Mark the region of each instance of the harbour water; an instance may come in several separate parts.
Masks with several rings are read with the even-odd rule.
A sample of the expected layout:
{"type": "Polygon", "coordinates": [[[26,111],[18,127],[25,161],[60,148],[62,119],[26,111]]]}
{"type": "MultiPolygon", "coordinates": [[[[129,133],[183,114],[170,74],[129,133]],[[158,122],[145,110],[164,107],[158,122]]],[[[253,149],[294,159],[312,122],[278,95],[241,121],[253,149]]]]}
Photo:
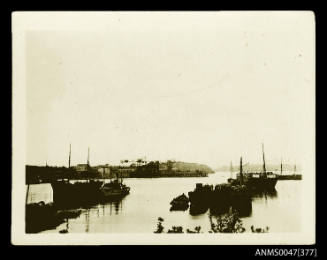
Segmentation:
{"type": "MultiPolygon", "coordinates": [[[[42,231],[45,233],[57,233],[61,230],[66,229],[70,233],[79,233],[83,232],[98,233],[152,233],[156,228],[158,217],[164,218],[163,225],[166,231],[173,226],[183,226],[185,231],[201,225],[201,232],[208,232],[210,228],[209,216],[208,212],[195,216],[189,215],[189,210],[185,211],[170,211],[170,201],[184,192],[186,194],[194,189],[196,183],[213,184],[226,183],[231,174],[227,172],[217,172],[206,177],[184,178],[128,178],[124,179],[124,183],[131,188],[131,193],[120,201],[98,204],[91,208],[85,208],[81,209],[81,213],[77,218],[73,218],[51,230],[42,231]]],[[[252,211],[250,216],[242,217],[243,225],[246,229],[246,232],[251,232],[251,225],[264,228],[269,225],[269,232],[301,232],[301,189],[302,181],[284,180],[286,181],[278,181],[276,187],[277,194],[262,194],[253,198],[252,203],[252,211]]],[[[52,189],[50,184],[38,184],[30,186],[28,202],[36,202],[41,200],[48,202],[52,200],[52,189]]]]}

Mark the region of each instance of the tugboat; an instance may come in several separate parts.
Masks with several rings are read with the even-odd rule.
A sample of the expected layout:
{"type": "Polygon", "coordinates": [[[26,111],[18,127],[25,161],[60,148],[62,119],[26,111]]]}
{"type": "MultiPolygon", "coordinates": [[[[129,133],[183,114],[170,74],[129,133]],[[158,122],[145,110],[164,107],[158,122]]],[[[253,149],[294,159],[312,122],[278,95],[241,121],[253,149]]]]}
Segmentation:
{"type": "Polygon", "coordinates": [[[237,174],[237,182],[234,183],[244,183],[248,189],[253,190],[271,190],[275,189],[275,186],[278,180],[278,179],[277,175],[272,172],[267,172],[266,170],[265,159],[264,148],[262,143],[263,161],[263,172],[259,173],[245,173],[241,174],[242,170],[242,156],[240,159],[240,174],[237,174]]]}
{"type": "Polygon", "coordinates": [[[111,179],[109,183],[104,183],[101,187],[100,189],[104,198],[106,199],[110,199],[119,198],[123,197],[129,194],[131,188],[122,183],[122,179],[121,177],[119,181],[118,174],[116,174],[117,178],[116,179],[112,181],[111,179]]]}
{"type": "Polygon", "coordinates": [[[170,211],[175,211],[180,210],[184,211],[188,209],[189,205],[189,199],[183,192],[183,194],[173,199],[170,203],[171,206],[170,211]]]}

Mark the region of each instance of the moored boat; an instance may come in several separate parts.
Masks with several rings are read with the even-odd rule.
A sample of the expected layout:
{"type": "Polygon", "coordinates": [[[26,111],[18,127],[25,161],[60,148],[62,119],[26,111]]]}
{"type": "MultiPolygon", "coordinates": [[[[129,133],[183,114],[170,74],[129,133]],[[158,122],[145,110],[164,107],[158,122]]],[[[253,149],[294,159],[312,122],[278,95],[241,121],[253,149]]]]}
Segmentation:
{"type": "Polygon", "coordinates": [[[129,194],[130,190],[130,187],[129,187],[124,184],[123,183],[123,179],[121,174],[120,173],[120,179],[118,175],[119,175],[117,171],[116,173],[116,179],[113,179],[115,180],[110,179],[110,182],[104,183],[100,188],[102,195],[102,196],[104,199],[108,199],[121,198],[129,194]]]}
{"type": "Polygon", "coordinates": [[[278,180],[302,180],[302,175],[300,174],[295,174],[293,175],[280,175],[278,176],[278,180]]]}
{"type": "Polygon", "coordinates": [[[183,210],[187,210],[189,206],[189,199],[183,192],[183,194],[175,198],[170,202],[171,206],[170,210],[172,211],[183,210]]]}
{"type": "Polygon", "coordinates": [[[117,179],[117,180],[110,181],[109,183],[104,183],[101,187],[100,189],[104,198],[109,198],[122,197],[130,193],[130,189],[131,188],[122,183],[117,179]]]}
{"type": "Polygon", "coordinates": [[[67,180],[58,180],[51,182],[51,184],[53,191],[53,200],[55,204],[60,207],[63,206],[82,206],[97,202],[99,199],[101,194],[100,192],[100,188],[103,184],[103,181],[93,180],[80,181],[72,182],[66,179],[67,180]]]}
{"type": "MultiPolygon", "coordinates": [[[[103,181],[88,178],[85,180],[72,181],[68,179],[64,179],[56,180],[51,181],[51,185],[53,190],[53,201],[56,207],[63,208],[77,207],[84,206],[88,206],[99,201],[101,193],[100,188],[103,184],[103,181]]],[[[74,172],[73,171],[70,164],[71,160],[71,144],[70,147],[69,152],[68,171],[74,172]]],[[[89,162],[89,150],[88,148],[87,167],[87,173],[91,171],[91,168],[89,162]]],[[[89,176],[86,173],[85,176],[89,176]]],[[[72,173],[68,175],[73,175],[72,173]]]]}
{"type": "Polygon", "coordinates": [[[281,165],[281,171],[279,176],[278,174],[278,180],[302,180],[302,176],[301,174],[297,174],[296,171],[296,165],[294,165],[294,173],[292,174],[283,174],[282,167],[282,162],[281,165]]]}
{"type": "Polygon", "coordinates": [[[247,173],[243,175],[243,179],[244,183],[249,189],[260,190],[270,190],[274,189],[278,180],[277,175],[271,172],[267,172],[266,175],[264,175],[257,173],[247,173]]]}
{"type": "Polygon", "coordinates": [[[278,180],[277,175],[272,172],[267,172],[266,169],[265,159],[264,148],[262,144],[263,162],[263,171],[258,173],[257,172],[243,173],[242,164],[242,156],[240,159],[240,172],[241,173],[237,174],[236,183],[234,180],[234,184],[238,184],[242,185],[244,184],[248,189],[253,190],[270,190],[274,189],[278,180]]]}

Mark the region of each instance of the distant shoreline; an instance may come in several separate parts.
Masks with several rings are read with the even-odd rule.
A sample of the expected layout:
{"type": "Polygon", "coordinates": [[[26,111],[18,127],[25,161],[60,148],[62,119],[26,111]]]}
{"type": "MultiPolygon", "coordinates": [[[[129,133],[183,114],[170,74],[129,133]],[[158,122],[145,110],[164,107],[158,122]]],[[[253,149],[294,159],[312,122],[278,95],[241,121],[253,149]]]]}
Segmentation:
{"type": "MultiPolygon", "coordinates": [[[[207,175],[202,175],[184,176],[176,175],[172,175],[170,176],[161,176],[143,177],[124,177],[124,179],[150,179],[169,178],[197,178],[199,177],[204,178],[209,176],[207,175]]],[[[96,181],[107,180],[114,179],[112,178],[94,178],[90,179],[84,178],[86,179],[79,178],[77,179],[69,178],[69,181],[85,181],[92,180],[96,181]]],[[[38,182],[34,182],[28,183],[26,185],[45,184],[49,184],[52,182],[50,181],[42,181],[38,182]]],[[[52,181],[58,181],[63,179],[56,179],[52,181]]]]}
{"type": "Polygon", "coordinates": [[[39,183],[50,183],[57,180],[64,179],[76,180],[101,179],[128,178],[167,178],[171,177],[176,178],[205,177],[214,172],[210,167],[202,164],[168,161],[160,164],[159,161],[151,162],[144,164],[129,166],[123,166],[101,165],[92,167],[87,164],[81,164],[70,168],[64,167],[38,166],[26,165],[26,184],[39,183]]]}

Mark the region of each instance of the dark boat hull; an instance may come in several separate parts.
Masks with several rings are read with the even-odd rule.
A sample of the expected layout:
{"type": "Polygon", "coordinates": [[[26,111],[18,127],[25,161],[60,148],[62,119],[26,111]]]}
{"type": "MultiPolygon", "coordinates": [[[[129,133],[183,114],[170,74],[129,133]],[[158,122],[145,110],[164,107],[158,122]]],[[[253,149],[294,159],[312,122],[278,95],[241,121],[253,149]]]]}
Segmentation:
{"type": "Polygon", "coordinates": [[[121,190],[112,190],[108,191],[102,190],[102,197],[106,199],[115,198],[120,198],[125,196],[129,194],[129,191],[121,190]]]}
{"type": "Polygon", "coordinates": [[[247,187],[243,185],[220,184],[216,185],[214,189],[209,186],[204,186],[194,190],[194,191],[188,193],[191,204],[190,207],[190,214],[195,215],[204,213],[210,208],[211,214],[222,214],[227,212],[231,207],[239,211],[242,216],[246,216],[250,215],[252,209],[250,192],[249,192],[247,187]]]}
{"type": "Polygon", "coordinates": [[[97,203],[101,198],[101,192],[100,188],[103,182],[99,181],[81,182],[73,183],[68,182],[56,181],[51,184],[53,191],[53,199],[54,203],[57,207],[61,207],[65,208],[68,207],[72,207],[89,206],[90,204],[97,203]]]}
{"type": "Polygon", "coordinates": [[[276,184],[278,180],[277,178],[251,178],[249,179],[245,179],[244,183],[249,189],[262,190],[271,190],[275,189],[276,184]]]}
{"type": "Polygon", "coordinates": [[[59,219],[56,215],[56,210],[54,206],[52,205],[40,203],[35,203],[31,204],[27,204],[26,206],[25,223],[25,229],[26,233],[37,233],[44,230],[55,228],[55,227],[63,222],[63,220],[59,219]]]}
{"type": "Polygon", "coordinates": [[[59,210],[52,204],[46,204],[42,201],[43,202],[28,204],[26,205],[25,218],[25,229],[26,233],[37,233],[45,230],[54,229],[59,225],[65,222],[66,219],[71,218],[76,218],[81,214],[81,210],[62,210],[64,211],[59,210]]]}
{"type": "Polygon", "coordinates": [[[302,180],[302,175],[298,174],[294,175],[280,175],[278,176],[278,180],[302,180]]]}
{"type": "Polygon", "coordinates": [[[130,187],[128,187],[125,185],[121,183],[120,184],[118,180],[114,180],[113,182],[107,183],[100,187],[101,193],[102,194],[101,196],[106,200],[110,199],[121,198],[129,194],[130,192],[130,187]]]}
{"type": "Polygon", "coordinates": [[[183,194],[175,198],[170,202],[171,206],[170,211],[180,211],[178,210],[184,211],[188,209],[189,207],[189,199],[183,192],[183,194]]]}

